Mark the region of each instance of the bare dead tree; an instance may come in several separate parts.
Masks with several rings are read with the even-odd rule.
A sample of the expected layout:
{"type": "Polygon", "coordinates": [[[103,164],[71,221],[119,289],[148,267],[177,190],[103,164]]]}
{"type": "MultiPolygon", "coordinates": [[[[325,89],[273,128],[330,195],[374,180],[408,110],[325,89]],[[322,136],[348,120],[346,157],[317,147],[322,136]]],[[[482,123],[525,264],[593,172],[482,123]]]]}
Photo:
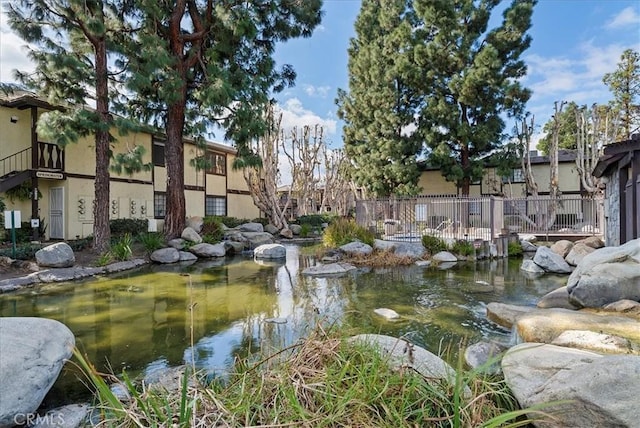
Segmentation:
{"type": "Polygon", "coordinates": [[[615,141],[619,126],[618,119],[611,109],[606,106],[600,106],[594,104],[590,109],[586,108],[578,109],[576,113],[577,132],[576,137],[577,154],[576,155],[576,167],[580,177],[583,188],[591,195],[602,195],[604,186],[600,178],[597,178],[592,175],[593,170],[598,160],[602,153],[604,145],[609,144],[615,141]]]}
{"type": "Polygon", "coordinates": [[[281,144],[282,149],[286,156],[291,167],[292,179],[292,183],[291,187],[294,195],[298,201],[298,215],[308,215],[314,203],[319,179],[316,173],[317,166],[319,165],[319,154],[322,147],[324,146],[323,127],[319,125],[311,126],[305,124],[300,132],[296,126],[292,128],[287,139],[282,139],[281,144]],[[307,203],[311,200],[311,204],[307,203]]]}
{"type": "Polygon", "coordinates": [[[330,150],[324,145],[321,153],[324,163],[323,190],[320,208],[320,212],[327,212],[329,207],[331,207],[331,211],[342,216],[346,216],[351,208],[355,207],[355,193],[353,184],[347,175],[348,161],[345,153],[343,149],[330,150]]]}
{"type": "Polygon", "coordinates": [[[278,183],[280,178],[279,163],[279,149],[284,138],[281,126],[282,118],[282,113],[275,114],[273,106],[269,106],[265,113],[268,117],[269,130],[262,139],[255,141],[252,148],[253,152],[260,156],[262,163],[262,167],[245,167],[243,171],[244,177],[255,205],[266,215],[271,224],[280,229],[288,228],[288,223],[286,217],[286,213],[291,203],[291,187],[288,191],[288,195],[281,199],[278,193],[278,183]]]}

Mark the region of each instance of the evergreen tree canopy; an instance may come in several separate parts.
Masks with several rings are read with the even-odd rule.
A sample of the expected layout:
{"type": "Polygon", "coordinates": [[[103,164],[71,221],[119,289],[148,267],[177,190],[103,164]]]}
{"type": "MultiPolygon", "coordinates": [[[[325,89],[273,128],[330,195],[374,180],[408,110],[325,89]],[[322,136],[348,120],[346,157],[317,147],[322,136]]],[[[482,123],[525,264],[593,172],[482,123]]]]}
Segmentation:
{"type": "Polygon", "coordinates": [[[505,124],[500,115],[515,117],[523,113],[524,106],[530,95],[530,91],[522,87],[519,81],[526,73],[526,66],[520,56],[529,47],[531,39],[527,32],[530,27],[535,0],[515,0],[504,10],[502,24],[492,29],[487,29],[492,11],[501,1],[497,0],[415,0],[414,5],[424,33],[421,43],[416,46],[415,61],[423,71],[422,88],[426,98],[420,113],[419,130],[430,152],[431,163],[440,167],[447,180],[454,181],[461,187],[463,195],[468,195],[470,182],[482,178],[481,157],[500,144],[505,124]]]}
{"type": "MultiPolygon", "coordinates": [[[[576,149],[576,138],[578,127],[576,117],[577,112],[584,107],[580,107],[573,101],[568,103],[559,115],[559,120],[558,149],[576,149]]],[[[552,137],[552,129],[554,125],[554,120],[552,118],[547,121],[543,127],[543,131],[546,135],[540,139],[536,147],[543,155],[548,155],[550,140],[552,137]]]]}
{"type": "Polygon", "coordinates": [[[615,109],[619,116],[620,124],[620,132],[619,137],[621,140],[630,139],[632,134],[640,131],[640,53],[631,49],[627,49],[622,54],[615,72],[605,74],[602,81],[608,86],[614,97],[611,106],[615,109]]]}
{"type": "Polygon", "coordinates": [[[413,60],[413,33],[415,26],[409,0],[364,0],[355,25],[356,37],[351,40],[349,51],[349,92],[340,90],[338,95],[339,117],[344,120],[343,136],[346,154],[352,162],[352,176],[354,181],[376,195],[385,196],[392,194],[416,194],[419,175],[416,158],[422,146],[417,134],[407,126],[415,125],[415,118],[420,100],[414,87],[418,76],[413,60]]]}
{"type": "Polygon", "coordinates": [[[130,97],[122,100],[122,106],[134,116],[164,128],[166,133],[165,154],[168,180],[167,185],[167,214],[165,220],[165,234],[170,237],[179,236],[183,229],[185,217],[183,134],[201,141],[204,134],[216,125],[221,125],[226,131],[225,137],[234,142],[241,158],[248,163],[255,160],[249,149],[249,141],[260,136],[266,129],[262,114],[272,91],[278,91],[293,83],[296,74],[288,64],[277,70],[273,55],[275,44],[296,37],[308,37],[321,19],[321,0],[180,0],[176,1],[138,0],[136,13],[129,18],[134,22],[140,22],[140,27],[125,45],[128,64],[127,86],[130,97]]]}

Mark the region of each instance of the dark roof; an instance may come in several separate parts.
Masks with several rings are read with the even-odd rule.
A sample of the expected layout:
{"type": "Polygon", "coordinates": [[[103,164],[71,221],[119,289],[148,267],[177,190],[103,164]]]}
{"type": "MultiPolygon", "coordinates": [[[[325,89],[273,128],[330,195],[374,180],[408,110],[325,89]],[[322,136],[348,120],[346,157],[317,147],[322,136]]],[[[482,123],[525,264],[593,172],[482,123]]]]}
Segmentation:
{"type": "Polygon", "coordinates": [[[60,107],[55,106],[33,93],[21,90],[16,90],[8,94],[4,94],[0,93],[0,105],[12,108],[16,108],[22,110],[32,107],[37,107],[52,110],[60,109],[60,107]]]}
{"type": "Polygon", "coordinates": [[[592,173],[597,178],[604,176],[609,175],[612,168],[622,160],[628,157],[631,152],[640,151],[640,137],[637,133],[631,139],[618,142],[607,145],[604,147],[603,154],[599,159],[592,173]]]}
{"type": "MultiPolygon", "coordinates": [[[[575,162],[576,158],[576,151],[574,150],[562,149],[558,151],[558,163],[564,163],[575,162]]],[[[532,165],[550,164],[549,156],[535,155],[537,156],[530,156],[530,160],[532,165]]],[[[439,168],[429,164],[427,160],[418,161],[418,166],[421,171],[439,170],[439,168]]],[[[490,167],[495,166],[494,157],[490,155],[484,158],[484,163],[486,167],[490,167]]]]}

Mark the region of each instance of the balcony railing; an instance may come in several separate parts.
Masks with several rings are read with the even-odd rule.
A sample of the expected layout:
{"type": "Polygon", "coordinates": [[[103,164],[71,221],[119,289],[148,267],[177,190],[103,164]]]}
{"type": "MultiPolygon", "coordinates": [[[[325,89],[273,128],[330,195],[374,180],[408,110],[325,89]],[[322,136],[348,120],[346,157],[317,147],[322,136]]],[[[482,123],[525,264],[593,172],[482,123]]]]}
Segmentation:
{"type": "Polygon", "coordinates": [[[22,150],[0,160],[0,178],[8,176],[30,169],[43,169],[55,171],[65,171],[65,159],[64,150],[55,144],[49,143],[39,142],[37,146],[37,164],[34,168],[32,164],[32,151],[31,147],[22,150]]]}

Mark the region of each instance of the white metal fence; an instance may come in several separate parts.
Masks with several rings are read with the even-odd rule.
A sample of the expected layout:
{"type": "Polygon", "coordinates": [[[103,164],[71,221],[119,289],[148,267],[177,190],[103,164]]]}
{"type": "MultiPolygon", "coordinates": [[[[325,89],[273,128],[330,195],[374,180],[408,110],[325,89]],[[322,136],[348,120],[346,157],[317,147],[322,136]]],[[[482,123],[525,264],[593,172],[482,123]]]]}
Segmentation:
{"type": "Polygon", "coordinates": [[[356,202],[356,219],[359,224],[368,228],[385,239],[398,240],[419,240],[424,234],[448,238],[473,240],[477,239],[492,240],[499,236],[512,232],[551,236],[563,236],[602,235],[603,215],[603,198],[570,195],[554,201],[548,197],[511,198],[491,197],[466,198],[460,197],[425,196],[407,198],[384,198],[373,200],[361,200],[356,202]]]}

